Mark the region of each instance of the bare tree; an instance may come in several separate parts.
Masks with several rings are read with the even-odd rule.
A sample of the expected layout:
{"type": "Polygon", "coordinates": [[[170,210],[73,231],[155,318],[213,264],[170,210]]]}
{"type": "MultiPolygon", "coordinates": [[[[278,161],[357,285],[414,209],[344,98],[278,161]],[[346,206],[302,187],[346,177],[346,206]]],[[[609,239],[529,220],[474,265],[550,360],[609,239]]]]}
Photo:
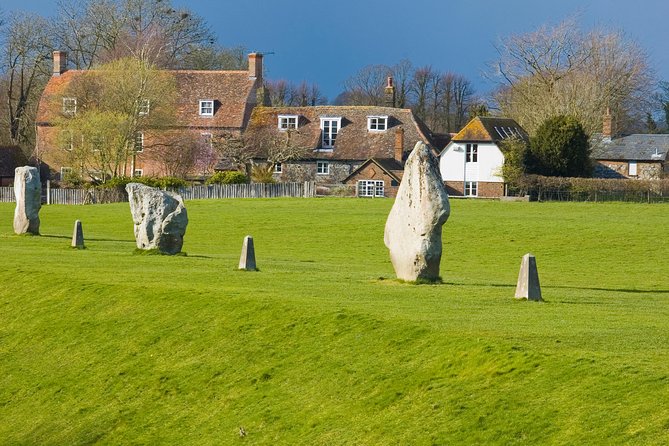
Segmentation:
{"type": "Polygon", "coordinates": [[[344,85],[347,95],[347,105],[384,105],[384,89],[387,77],[392,74],[391,68],[385,65],[370,65],[363,68],[357,73],[345,81],[344,85]]]}
{"type": "Polygon", "coordinates": [[[9,140],[13,144],[22,146],[25,151],[30,152],[34,146],[34,119],[40,94],[50,74],[51,43],[47,31],[47,24],[44,19],[36,15],[21,13],[15,13],[9,17],[2,39],[2,50],[0,62],[0,70],[4,79],[3,100],[7,113],[1,119],[6,121],[2,124],[8,131],[9,140]]]}
{"type": "Polygon", "coordinates": [[[267,82],[266,87],[269,92],[270,105],[278,107],[285,106],[310,106],[323,105],[327,103],[327,98],[323,96],[318,85],[314,83],[310,84],[304,81],[297,86],[290,81],[282,80],[272,81],[267,82]]]}
{"type": "Polygon", "coordinates": [[[497,47],[499,58],[493,69],[502,83],[494,99],[503,114],[514,118],[531,133],[545,120],[556,115],[572,115],[578,117],[590,134],[601,130],[602,117],[606,109],[610,109],[616,118],[619,130],[629,129],[644,116],[649,107],[649,100],[654,80],[645,55],[638,45],[625,37],[622,33],[598,30],[586,33],[580,31],[573,20],[568,20],[553,27],[541,27],[536,31],[521,35],[514,35],[502,40],[497,47]]]}

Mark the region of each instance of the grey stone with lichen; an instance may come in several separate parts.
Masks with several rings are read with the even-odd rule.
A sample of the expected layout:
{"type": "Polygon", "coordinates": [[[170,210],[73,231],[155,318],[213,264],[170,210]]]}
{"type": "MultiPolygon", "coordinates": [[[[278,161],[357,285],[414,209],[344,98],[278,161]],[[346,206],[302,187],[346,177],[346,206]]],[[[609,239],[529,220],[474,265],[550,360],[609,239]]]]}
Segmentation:
{"type": "Polygon", "coordinates": [[[442,226],[449,217],[450,209],[448,195],[440,174],[437,158],[432,153],[428,146],[419,141],[407,159],[402,180],[400,184],[395,202],[387,219],[384,235],[384,242],[389,251],[393,266],[398,278],[407,281],[425,280],[434,281],[438,279],[442,249],[442,226]]]}
{"type": "Polygon", "coordinates": [[[137,183],[130,183],[126,185],[134,227],[134,231],[137,247],[143,250],[150,250],[155,249],[165,254],[177,254],[181,251],[188,221],[187,212],[181,197],[177,194],[150,187],[137,183]]]}

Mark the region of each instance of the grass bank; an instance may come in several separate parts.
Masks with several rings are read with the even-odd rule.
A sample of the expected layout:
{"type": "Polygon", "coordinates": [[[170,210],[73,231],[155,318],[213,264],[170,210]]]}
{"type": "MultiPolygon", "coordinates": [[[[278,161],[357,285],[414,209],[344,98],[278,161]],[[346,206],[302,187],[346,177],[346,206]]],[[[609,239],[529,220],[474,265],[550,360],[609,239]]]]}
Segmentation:
{"type": "Polygon", "coordinates": [[[667,444],[669,434],[669,281],[665,273],[667,245],[663,232],[668,208],[664,205],[452,201],[452,216],[444,227],[443,284],[414,286],[395,281],[383,240],[383,224],[392,203],[387,200],[325,199],[189,201],[190,222],[184,246],[187,256],[136,256],[128,204],[43,207],[41,237],[17,236],[12,233],[12,204],[0,204],[0,250],[2,257],[0,303],[0,443],[9,444],[398,444],[667,444]],[[519,302],[512,298],[521,257],[529,251],[536,255],[545,303],[519,302]],[[244,235],[253,234],[260,273],[236,271],[244,235]],[[75,218],[83,221],[87,249],[79,251],[68,247],[75,218]]]}

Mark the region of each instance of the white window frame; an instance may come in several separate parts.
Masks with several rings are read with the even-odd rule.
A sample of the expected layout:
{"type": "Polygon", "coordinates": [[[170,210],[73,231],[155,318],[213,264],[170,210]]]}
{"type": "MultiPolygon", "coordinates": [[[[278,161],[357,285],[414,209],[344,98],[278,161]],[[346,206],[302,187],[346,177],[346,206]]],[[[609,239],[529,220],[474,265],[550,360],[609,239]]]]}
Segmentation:
{"type": "Polygon", "coordinates": [[[478,144],[474,143],[468,143],[467,145],[466,143],[465,156],[465,162],[468,163],[477,163],[478,161],[478,144]]]}
{"type": "Polygon", "coordinates": [[[629,161],[628,164],[628,176],[638,176],[638,166],[637,161],[629,161]]]}
{"type": "Polygon", "coordinates": [[[133,179],[135,177],[142,177],[143,175],[143,169],[134,169],[133,175],[133,179]]]}
{"type": "Polygon", "coordinates": [[[367,116],[367,127],[368,131],[373,132],[385,132],[388,128],[388,116],[378,115],[373,116],[367,116]]]}
{"type": "Polygon", "coordinates": [[[321,140],[321,144],[322,148],[327,149],[333,149],[336,142],[336,138],[341,128],[341,117],[320,117],[321,140]]]}
{"type": "Polygon", "coordinates": [[[299,119],[299,115],[278,115],[278,129],[281,131],[285,131],[298,128],[299,119]]]}
{"type": "Polygon", "coordinates": [[[136,132],[135,134],[135,138],[133,142],[133,149],[134,153],[142,153],[144,150],[144,133],[142,132],[136,132]],[[139,146],[139,151],[138,149],[139,146]]]}
{"type": "Polygon", "coordinates": [[[208,100],[200,100],[199,103],[199,115],[202,116],[213,116],[214,114],[214,100],[206,99],[208,100]]]}
{"type": "Polygon", "coordinates": [[[478,182],[475,182],[465,181],[464,186],[464,195],[466,196],[477,197],[478,195],[478,182]]]}
{"type": "Polygon", "coordinates": [[[282,172],[282,167],[283,167],[281,162],[278,162],[274,164],[274,168],[273,172],[277,174],[281,174],[282,172]]]}
{"type": "Polygon", "coordinates": [[[73,131],[71,130],[62,130],[61,133],[61,137],[64,140],[66,137],[69,142],[65,144],[65,145],[69,147],[63,147],[64,150],[70,152],[74,149],[74,138],[73,131]],[[62,135],[66,135],[64,138],[62,135]]]}
{"type": "Polygon", "coordinates": [[[139,116],[148,116],[150,112],[150,100],[148,99],[140,99],[138,107],[138,112],[139,116]]]}
{"type": "Polygon", "coordinates": [[[64,180],[64,176],[68,173],[70,173],[74,170],[70,167],[61,167],[60,172],[60,180],[62,181],[64,180]]]}
{"type": "Polygon", "coordinates": [[[63,113],[67,115],[72,116],[76,115],[77,107],[77,99],[72,97],[63,97],[62,100],[62,109],[63,113]]]}
{"type": "Polygon", "coordinates": [[[385,185],[384,181],[380,180],[358,180],[357,191],[359,197],[385,197],[385,185]]]}
{"type": "Polygon", "coordinates": [[[316,174],[319,175],[329,175],[330,173],[330,163],[327,161],[317,161],[316,164],[316,174]]]}

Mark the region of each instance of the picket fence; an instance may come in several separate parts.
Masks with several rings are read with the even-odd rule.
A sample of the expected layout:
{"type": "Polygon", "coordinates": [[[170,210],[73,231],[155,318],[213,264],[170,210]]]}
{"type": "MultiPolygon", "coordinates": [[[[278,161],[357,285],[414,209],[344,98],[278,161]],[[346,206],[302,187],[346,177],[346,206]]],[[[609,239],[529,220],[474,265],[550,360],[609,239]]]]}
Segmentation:
{"type": "MultiPolygon", "coordinates": [[[[284,183],[264,184],[258,183],[246,184],[208,185],[184,187],[170,190],[179,194],[185,200],[210,199],[255,198],[302,197],[312,197],[316,196],[315,182],[305,182],[303,183],[284,183]]],[[[113,189],[75,189],[47,188],[42,190],[42,202],[46,204],[69,204],[73,205],[103,203],[128,202],[127,196],[121,191],[113,189]]],[[[12,187],[0,187],[0,202],[15,202],[15,195],[12,187]]]]}

